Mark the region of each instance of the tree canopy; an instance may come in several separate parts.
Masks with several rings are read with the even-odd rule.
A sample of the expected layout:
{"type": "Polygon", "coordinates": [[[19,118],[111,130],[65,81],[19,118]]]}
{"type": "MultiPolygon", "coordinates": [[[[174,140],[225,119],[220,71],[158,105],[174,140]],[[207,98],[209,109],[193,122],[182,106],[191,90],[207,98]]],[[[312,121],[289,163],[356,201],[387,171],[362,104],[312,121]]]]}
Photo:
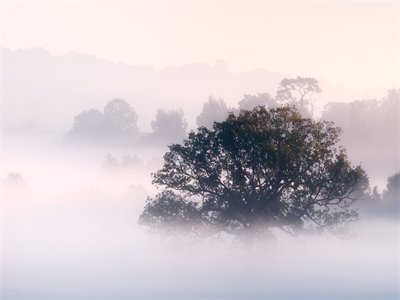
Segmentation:
{"type": "Polygon", "coordinates": [[[361,166],[353,167],[348,160],[344,149],[337,146],[340,130],[331,123],[326,121],[316,122],[309,118],[304,118],[293,108],[286,107],[270,109],[260,106],[251,110],[243,110],[237,115],[231,113],[225,121],[214,123],[213,129],[199,127],[196,133],[192,131],[182,144],[169,145],[169,150],[164,156],[164,166],[153,175],[153,184],[165,189],[153,198],[149,198],[139,222],[151,226],[182,225],[193,229],[195,224],[236,234],[253,232],[258,234],[274,227],[293,233],[301,229],[323,229],[334,228],[344,223],[357,220],[357,214],[352,205],[368,188],[368,179],[361,166]]]}

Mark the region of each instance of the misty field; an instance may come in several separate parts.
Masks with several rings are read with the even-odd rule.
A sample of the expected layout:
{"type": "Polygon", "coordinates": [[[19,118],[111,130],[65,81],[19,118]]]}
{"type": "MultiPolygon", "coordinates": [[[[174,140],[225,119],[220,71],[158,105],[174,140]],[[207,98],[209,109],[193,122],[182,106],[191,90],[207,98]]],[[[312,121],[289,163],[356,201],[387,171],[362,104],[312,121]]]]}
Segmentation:
{"type": "Polygon", "coordinates": [[[198,242],[188,242],[183,239],[162,237],[137,224],[138,218],[144,207],[146,197],[155,192],[149,177],[162,163],[159,152],[144,151],[134,165],[110,167],[104,164],[105,152],[124,153],[125,149],[91,148],[68,144],[58,135],[31,136],[6,133],[4,151],[7,161],[5,167],[12,166],[17,170],[26,170],[20,176],[8,177],[3,182],[4,191],[3,212],[3,299],[89,299],[98,297],[102,299],[171,299],[180,298],[203,299],[266,299],[321,299],[330,294],[331,299],[347,297],[378,299],[395,299],[398,292],[398,219],[366,213],[352,228],[354,235],[345,239],[332,236],[302,236],[293,238],[277,230],[275,239],[265,241],[254,248],[249,248],[226,235],[198,242]]]}
{"type": "Polygon", "coordinates": [[[400,298],[400,161],[399,2],[395,1],[94,1],[0,1],[0,299],[9,300],[191,299],[195,300],[240,299],[296,300],[349,299],[392,300],[400,298]]]}

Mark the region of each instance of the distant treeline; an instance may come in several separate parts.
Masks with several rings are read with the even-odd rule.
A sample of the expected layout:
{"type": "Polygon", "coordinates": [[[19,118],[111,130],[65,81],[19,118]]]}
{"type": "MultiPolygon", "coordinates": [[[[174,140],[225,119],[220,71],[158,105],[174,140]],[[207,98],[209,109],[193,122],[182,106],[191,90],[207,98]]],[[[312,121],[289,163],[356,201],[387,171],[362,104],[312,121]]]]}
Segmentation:
{"type": "Polygon", "coordinates": [[[158,110],[155,119],[151,124],[153,131],[150,133],[141,132],[137,125],[138,116],[132,107],[124,99],[114,99],[107,103],[103,110],[93,109],[83,111],[74,117],[73,127],[68,134],[71,139],[87,142],[97,142],[127,145],[156,143],[161,144],[173,142],[182,140],[186,133],[187,124],[184,118],[183,111],[168,111],[158,110]]]}
{"type": "MultiPolygon", "coordinates": [[[[151,123],[152,132],[142,132],[137,124],[138,116],[132,106],[126,101],[122,99],[115,99],[106,104],[103,110],[93,108],[82,112],[75,116],[72,128],[67,135],[73,139],[88,142],[97,142],[140,146],[163,145],[181,141],[187,135],[188,127],[182,110],[158,110],[154,119],[151,123]]],[[[342,141],[351,154],[356,153],[362,159],[367,148],[379,157],[384,154],[393,156],[393,149],[398,149],[398,143],[400,139],[399,128],[400,103],[399,90],[392,89],[383,99],[356,100],[350,103],[332,102],[325,106],[321,119],[332,121],[343,130],[342,141]]],[[[260,105],[272,108],[284,105],[295,106],[304,116],[313,117],[315,104],[321,91],[316,80],[312,78],[297,77],[293,79],[283,79],[274,97],[268,93],[260,93],[256,95],[244,95],[236,107],[229,107],[224,100],[211,97],[203,105],[202,110],[196,118],[197,126],[212,127],[214,121],[223,121],[230,112],[235,113],[243,109],[248,110],[260,105]]]]}

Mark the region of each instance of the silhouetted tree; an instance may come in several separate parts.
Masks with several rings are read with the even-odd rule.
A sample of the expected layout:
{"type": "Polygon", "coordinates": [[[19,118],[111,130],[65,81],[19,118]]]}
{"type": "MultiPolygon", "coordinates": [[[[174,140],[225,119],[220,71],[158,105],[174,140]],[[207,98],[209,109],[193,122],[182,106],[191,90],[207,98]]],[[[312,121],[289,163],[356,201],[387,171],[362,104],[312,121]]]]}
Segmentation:
{"type": "Polygon", "coordinates": [[[276,100],[283,104],[291,106],[295,106],[299,111],[299,112],[305,116],[313,116],[314,108],[317,94],[321,93],[321,90],[316,79],[308,77],[299,77],[299,76],[295,79],[289,79],[285,78],[281,81],[277,91],[276,100]]]}
{"type": "Polygon", "coordinates": [[[357,214],[352,208],[353,202],[360,198],[368,188],[368,180],[362,168],[351,166],[343,149],[337,146],[340,129],[327,122],[316,122],[311,119],[304,118],[295,110],[287,107],[268,110],[264,107],[258,107],[250,111],[242,111],[236,117],[232,112],[224,122],[214,122],[213,130],[201,126],[197,132],[191,132],[186,140],[181,144],[172,144],[164,156],[164,167],[153,175],[153,183],[166,189],[154,198],[149,198],[139,222],[153,226],[164,226],[171,223],[185,224],[193,229],[193,222],[228,232],[253,236],[272,227],[277,227],[293,233],[298,229],[315,229],[334,228],[343,223],[357,219],[357,214]]]}
{"type": "Polygon", "coordinates": [[[208,128],[212,128],[214,122],[217,121],[221,121],[225,119],[228,115],[228,108],[226,104],[223,99],[218,99],[218,100],[212,97],[210,97],[207,102],[203,104],[202,112],[197,116],[196,121],[197,125],[200,126],[204,126],[208,128]]]}

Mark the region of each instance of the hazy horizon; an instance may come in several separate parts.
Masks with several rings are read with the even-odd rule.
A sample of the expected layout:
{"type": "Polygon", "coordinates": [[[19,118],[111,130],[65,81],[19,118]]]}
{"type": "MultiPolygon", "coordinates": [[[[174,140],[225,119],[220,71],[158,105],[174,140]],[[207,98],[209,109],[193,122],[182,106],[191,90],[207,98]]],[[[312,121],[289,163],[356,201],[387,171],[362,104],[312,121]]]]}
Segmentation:
{"type": "Polygon", "coordinates": [[[73,50],[66,51],[65,53],[56,53],[42,46],[32,47],[23,47],[11,48],[0,44],[0,48],[14,52],[35,51],[37,50],[46,52],[55,58],[60,58],[72,55],[75,55],[90,58],[100,62],[106,62],[115,65],[133,67],[137,67],[150,70],[155,73],[162,72],[171,69],[183,69],[189,66],[205,66],[216,69],[225,70],[238,75],[248,73],[263,71],[278,75],[282,78],[290,78],[298,76],[304,76],[316,78],[321,82],[327,83],[333,88],[349,90],[347,91],[355,96],[355,98],[350,98],[346,95],[343,102],[345,102],[357,99],[368,99],[367,95],[372,93],[372,98],[379,97],[376,93],[377,91],[381,92],[390,89],[399,87],[396,84],[387,86],[378,84],[364,87],[360,89],[353,87],[345,82],[339,83],[331,82],[329,78],[321,77],[316,77],[306,72],[299,74],[292,72],[288,73],[262,66],[256,66],[245,69],[232,69],[228,62],[223,59],[217,58],[210,62],[202,61],[190,61],[180,64],[168,64],[159,68],[157,68],[150,64],[131,63],[123,61],[116,62],[111,59],[98,57],[92,53],[73,50]]]}
{"type": "MultiPolygon", "coordinates": [[[[28,126],[55,131],[67,131],[70,127],[73,117],[82,110],[100,108],[113,98],[122,98],[129,102],[139,114],[139,125],[145,130],[149,130],[150,121],[157,109],[183,109],[191,128],[195,128],[194,120],[199,113],[203,104],[210,96],[225,100],[229,107],[235,107],[244,95],[254,95],[260,93],[268,93],[274,96],[279,83],[283,78],[308,77],[308,74],[297,74],[290,76],[262,68],[241,72],[232,71],[227,63],[217,59],[213,66],[205,63],[191,63],[178,67],[169,66],[159,70],[154,70],[150,66],[122,64],[103,59],[99,59],[90,54],[73,52],[63,55],[52,55],[48,50],[41,47],[13,50],[1,46],[3,57],[3,80],[4,126],[4,130],[28,126]],[[58,112],[61,108],[64,113],[52,116],[51,111],[58,112]],[[28,106],[30,110],[20,111],[20,106],[28,106]],[[146,103],[152,103],[152,108],[147,108],[146,103]],[[25,85],[24,90],[19,87],[25,85]],[[28,63],[31,67],[26,69],[28,63]],[[185,85],[180,84],[184,81],[185,85]]],[[[342,102],[347,103],[355,100],[380,99],[393,87],[373,87],[358,93],[349,86],[336,86],[324,78],[317,78],[322,91],[316,103],[316,116],[319,116],[329,102],[342,102]]]]}
{"type": "Polygon", "coordinates": [[[169,65],[182,66],[193,62],[211,65],[217,60],[224,60],[235,71],[243,72],[258,68],[264,68],[290,76],[302,74],[312,77],[323,78],[335,85],[347,85],[358,91],[377,86],[392,87],[399,86],[398,51],[399,6],[398,1],[366,2],[264,2],[253,3],[205,2],[173,3],[160,1],[147,3],[133,2],[101,2],[69,3],[62,1],[51,1],[44,3],[21,3],[3,2],[3,31],[0,43],[9,49],[44,47],[55,55],[62,55],[73,51],[90,54],[102,59],[136,65],[148,65],[159,71],[169,65]]]}

